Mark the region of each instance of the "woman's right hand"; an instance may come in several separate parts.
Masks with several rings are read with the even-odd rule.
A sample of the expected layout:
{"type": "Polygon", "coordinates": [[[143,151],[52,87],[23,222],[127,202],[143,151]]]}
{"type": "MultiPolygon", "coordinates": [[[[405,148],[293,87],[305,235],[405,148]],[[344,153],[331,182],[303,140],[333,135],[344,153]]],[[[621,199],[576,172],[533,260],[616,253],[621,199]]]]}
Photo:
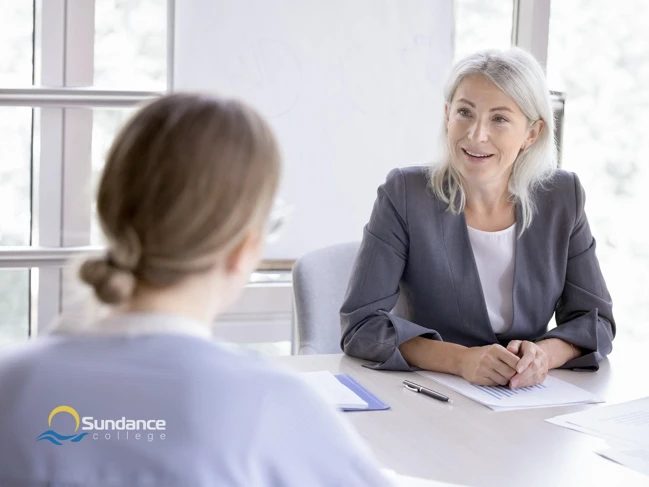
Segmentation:
{"type": "Polygon", "coordinates": [[[511,378],[516,374],[516,366],[520,358],[499,344],[494,344],[486,346],[467,348],[462,353],[460,365],[460,374],[463,378],[472,383],[477,385],[494,386],[499,385],[506,386],[511,378]]]}

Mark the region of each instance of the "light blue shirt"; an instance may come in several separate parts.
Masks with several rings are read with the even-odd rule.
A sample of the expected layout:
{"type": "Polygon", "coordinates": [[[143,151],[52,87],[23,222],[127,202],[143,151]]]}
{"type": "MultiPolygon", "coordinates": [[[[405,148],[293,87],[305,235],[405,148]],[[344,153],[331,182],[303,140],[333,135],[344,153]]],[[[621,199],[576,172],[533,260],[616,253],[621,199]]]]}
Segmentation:
{"type": "Polygon", "coordinates": [[[229,349],[207,339],[208,331],[199,323],[170,315],[131,314],[114,316],[81,333],[44,336],[27,345],[0,353],[0,484],[4,486],[230,486],[379,486],[387,483],[361,441],[342,418],[295,375],[286,372],[262,358],[229,349]]]}

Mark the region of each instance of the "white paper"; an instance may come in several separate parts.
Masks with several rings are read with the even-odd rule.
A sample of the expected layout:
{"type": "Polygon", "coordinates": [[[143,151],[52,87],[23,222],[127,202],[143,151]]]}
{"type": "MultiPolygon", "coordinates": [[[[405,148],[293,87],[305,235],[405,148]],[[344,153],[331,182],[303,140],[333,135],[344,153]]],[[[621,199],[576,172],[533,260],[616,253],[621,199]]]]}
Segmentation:
{"type": "Polygon", "coordinates": [[[392,470],[382,469],[384,476],[389,479],[393,486],[398,487],[463,487],[458,484],[454,484],[432,480],[417,478],[398,474],[392,470]]]}
{"type": "Polygon", "coordinates": [[[638,472],[649,476],[649,448],[631,448],[617,449],[610,449],[597,452],[600,455],[606,458],[638,472]]]}
{"type": "Polygon", "coordinates": [[[617,438],[611,436],[607,436],[587,428],[582,427],[571,423],[563,419],[561,415],[556,417],[551,418],[544,420],[549,423],[550,423],[567,428],[572,430],[599,437],[606,440],[617,440],[617,438]]]}
{"type": "Polygon", "coordinates": [[[649,397],[642,399],[571,414],[558,416],[545,421],[609,440],[622,441],[644,447],[649,447],[649,397]]]}
{"type": "Polygon", "coordinates": [[[475,385],[458,376],[436,372],[420,371],[417,373],[436,382],[494,410],[510,410],[571,405],[578,404],[604,402],[599,398],[591,393],[569,383],[548,375],[543,383],[536,386],[513,390],[507,387],[499,386],[494,387],[475,385]]]}
{"type": "Polygon", "coordinates": [[[326,400],[331,404],[340,409],[367,409],[368,403],[362,399],[353,391],[338,381],[336,377],[331,372],[325,371],[319,371],[315,372],[308,372],[300,374],[303,379],[326,400]]]}

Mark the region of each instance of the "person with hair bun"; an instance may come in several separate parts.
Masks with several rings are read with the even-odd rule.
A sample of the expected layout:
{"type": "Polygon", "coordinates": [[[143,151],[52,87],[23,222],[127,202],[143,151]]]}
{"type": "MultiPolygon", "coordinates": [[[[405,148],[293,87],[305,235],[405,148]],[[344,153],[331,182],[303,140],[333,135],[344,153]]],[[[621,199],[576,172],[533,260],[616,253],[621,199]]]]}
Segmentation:
{"type": "Polygon", "coordinates": [[[552,367],[598,370],[598,362],[611,352],[616,329],[610,296],[595,253],[596,246],[585,212],[585,193],[576,174],[557,168],[552,105],[543,70],[533,56],[520,48],[478,51],[458,61],[451,72],[444,93],[443,156],[429,165],[394,169],[380,189],[364,234],[341,313],[342,347],[347,354],[377,362],[376,368],[390,370],[414,370],[418,368],[458,375],[474,384],[518,388],[541,384],[552,367]],[[554,314],[557,326],[550,329],[548,325],[554,314]]]}
{"type": "Polygon", "coordinates": [[[269,215],[280,177],[281,161],[276,141],[267,123],[253,110],[239,101],[204,95],[175,94],[160,98],[139,110],[118,134],[108,154],[97,196],[98,217],[107,241],[106,255],[87,259],[80,267],[80,277],[110,309],[108,316],[73,332],[63,327],[20,348],[0,353],[0,486],[80,486],[378,486],[387,484],[359,437],[298,377],[279,369],[262,358],[228,348],[210,339],[213,319],[238,297],[259,259],[269,224],[269,215]]]}

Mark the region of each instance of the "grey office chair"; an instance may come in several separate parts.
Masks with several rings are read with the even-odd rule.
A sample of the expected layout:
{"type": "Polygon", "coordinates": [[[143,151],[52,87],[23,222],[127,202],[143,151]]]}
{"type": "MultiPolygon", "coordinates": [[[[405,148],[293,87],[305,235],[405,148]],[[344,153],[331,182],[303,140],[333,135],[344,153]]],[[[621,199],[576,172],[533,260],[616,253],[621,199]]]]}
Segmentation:
{"type": "Polygon", "coordinates": [[[294,318],[297,326],[298,354],[315,354],[342,353],[340,346],[341,333],[339,311],[344,299],[352,269],[361,242],[352,242],[328,247],[313,251],[299,258],[293,267],[294,318]]]}

